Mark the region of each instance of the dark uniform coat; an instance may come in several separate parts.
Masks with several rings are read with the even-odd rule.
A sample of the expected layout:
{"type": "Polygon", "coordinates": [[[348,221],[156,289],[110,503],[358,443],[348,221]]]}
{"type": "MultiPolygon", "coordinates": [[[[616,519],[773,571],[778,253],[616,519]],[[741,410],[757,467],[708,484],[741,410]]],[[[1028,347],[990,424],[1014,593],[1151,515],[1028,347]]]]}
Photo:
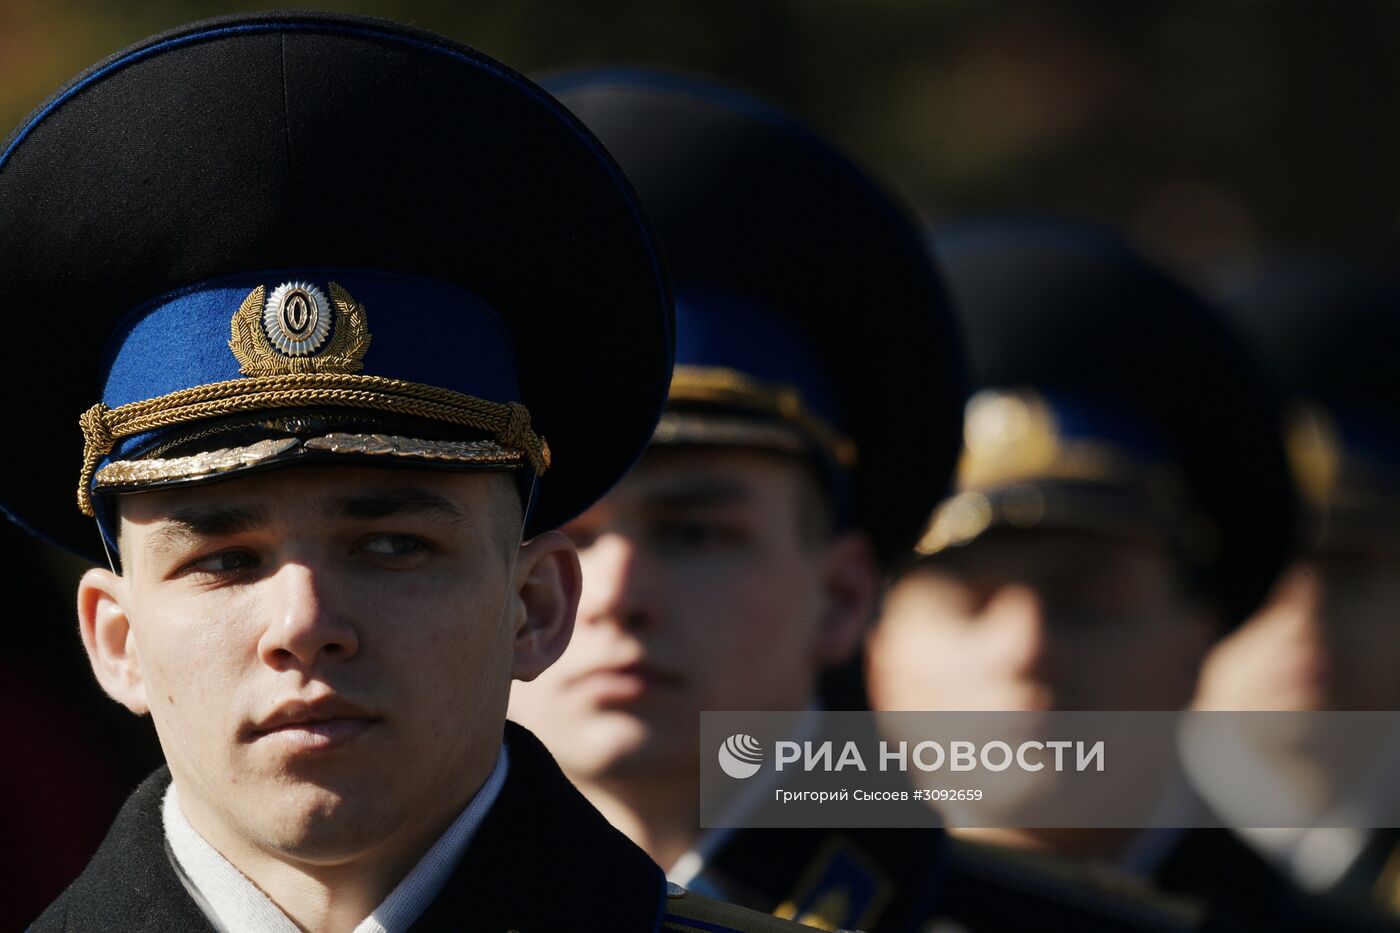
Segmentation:
{"type": "MultiPolygon", "coordinates": [[[[544,747],[526,730],[508,723],[506,737],[512,758],[506,782],[447,884],[412,928],[414,932],[518,933],[695,931],[777,933],[805,928],[691,894],[666,884],[662,872],[648,856],[605,821],[564,777],[544,747]]],[[[130,798],[86,870],[32,926],[34,933],[56,931],[213,933],[214,928],[185,889],[174,868],[165,838],[160,807],[171,776],[163,767],[144,782],[130,798]]]]}
{"type": "Polygon", "coordinates": [[[1395,929],[1385,918],[1334,899],[1307,894],[1276,871],[1228,829],[1184,829],[1145,877],[1121,869],[1036,853],[1017,854],[981,845],[959,843],[950,848],[947,895],[942,905],[943,915],[958,920],[964,930],[981,931],[1042,929],[1047,930],[1193,929],[1206,933],[1304,933],[1375,933],[1395,929]],[[1021,916],[1035,916],[1034,925],[1022,923],[1021,916]],[[1093,918],[1092,926],[1075,917],[1093,918]]]}
{"type": "Polygon", "coordinates": [[[870,933],[993,933],[1073,930],[1077,933],[1175,933],[1244,930],[1233,921],[1208,920],[1206,904],[1161,896],[1148,887],[1075,877],[986,847],[951,843],[939,829],[751,829],[734,832],[707,860],[704,870],[691,883],[696,890],[825,929],[856,926],[870,933]]]}
{"type": "Polygon", "coordinates": [[[1352,902],[1337,896],[1316,895],[1305,892],[1253,850],[1244,840],[1228,829],[1198,828],[1185,831],[1153,870],[1152,881],[1161,890],[1209,901],[1220,923],[1227,920],[1238,928],[1285,931],[1329,931],[1333,933],[1400,930],[1400,926],[1360,901],[1352,902]]]}
{"type": "Polygon", "coordinates": [[[1350,867],[1329,893],[1357,902],[1371,904],[1375,909],[1400,917],[1400,828],[1383,828],[1372,831],[1362,851],[1350,867]]]}

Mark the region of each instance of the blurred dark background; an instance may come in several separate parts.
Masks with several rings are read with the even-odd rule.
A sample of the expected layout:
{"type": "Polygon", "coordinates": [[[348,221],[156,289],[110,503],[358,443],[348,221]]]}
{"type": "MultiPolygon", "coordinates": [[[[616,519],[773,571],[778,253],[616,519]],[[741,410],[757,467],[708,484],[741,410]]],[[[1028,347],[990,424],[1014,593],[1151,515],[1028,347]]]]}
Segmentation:
{"type": "MultiPolygon", "coordinates": [[[[1116,222],[1177,267],[1207,270],[1263,243],[1373,255],[1389,249],[1400,213],[1400,7],[1383,1],[1327,4],[1257,0],[1175,0],[1171,2],[989,2],[985,0],[684,0],[437,2],[433,0],[360,0],[323,6],[408,21],[458,38],[528,73],[616,61],[700,69],[757,88],[834,138],[931,218],[995,208],[1043,209],[1116,222]]],[[[277,5],[151,0],[121,3],[0,0],[0,124],[12,126],[70,75],[133,41],[194,18],[277,5]]]]}
{"type": "MultiPolygon", "coordinates": [[[[1400,201],[1400,5],[1380,2],[1329,4],[1226,0],[1115,3],[940,0],[755,0],[720,2],[513,0],[494,3],[364,0],[322,6],[415,23],[460,39],[530,74],[617,61],[702,70],[757,89],[831,136],[931,220],[991,210],[1046,211],[1087,217],[1119,225],[1162,262],[1205,281],[1261,252],[1283,248],[1387,261],[1395,244],[1400,201]]],[[[34,546],[19,531],[2,527],[5,583],[11,595],[0,679],[19,714],[3,717],[11,802],[3,832],[17,867],[0,884],[0,929],[21,927],[81,867],[126,791],[160,758],[149,727],[100,695],[83,658],[72,607],[79,564],[34,546]]],[[[116,3],[0,0],[0,125],[11,128],[64,81],[90,64],[152,33],[204,16],[276,5],[153,0],[116,3]]]]}

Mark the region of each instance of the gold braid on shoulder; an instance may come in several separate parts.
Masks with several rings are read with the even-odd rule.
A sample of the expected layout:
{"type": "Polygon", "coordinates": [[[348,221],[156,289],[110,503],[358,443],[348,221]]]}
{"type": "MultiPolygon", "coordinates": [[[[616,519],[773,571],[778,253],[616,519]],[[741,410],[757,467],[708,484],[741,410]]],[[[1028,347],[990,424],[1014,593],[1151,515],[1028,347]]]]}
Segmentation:
{"type": "Polygon", "coordinates": [[[550,466],[551,455],[546,441],[533,430],[528,410],[518,402],[492,402],[445,389],[386,377],[321,372],[257,376],[212,383],[113,408],[98,402],[79,418],[86,445],[77,496],[80,510],[92,517],[91,484],[98,462],[111,451],[117,440],[157,429],[243,413],[320,406],[390,413],[423,418],[491,433],[503,447],[522,452],[538,476],[550,466]]]}
{"type": "Polygon", "coordinates": [[[776,416],[798,427],[827,451],[840,466],[850,470],[857,464],[858,455],[855,443],[825,420],[808,409],[799,390],[795,386],[770,384],[729,368],[681,365],[675,368],[669,395],[669,402],[694,402],[714,404],[776,416]]]}

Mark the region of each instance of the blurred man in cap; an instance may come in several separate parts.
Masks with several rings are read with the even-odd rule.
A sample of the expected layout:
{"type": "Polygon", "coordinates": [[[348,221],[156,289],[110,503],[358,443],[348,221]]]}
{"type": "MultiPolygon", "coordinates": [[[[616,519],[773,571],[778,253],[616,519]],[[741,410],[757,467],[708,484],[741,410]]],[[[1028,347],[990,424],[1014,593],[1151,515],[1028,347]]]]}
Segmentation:
{"type": "Polygon", "coordinates": [[[745,94],[701,80],[651,72],[617,71],[568,76],[547,84],[616,155],[655,223],[673,273],[677,297],[677,364],[665,413],[644,459],[607,497],[564,528],[580,549],[585,585],[574,641],[554,671],[512,692],[511,714],[537,732],[586,796],[681,883],[831,928],[901,929],[936,885],[941,834],[703,831],[698,826],[700,710],[800,710],[817,707],[821,673],[849,659],[874,608],[880,561],[904,553],[953,466],[960,413],[960,349],[917,223],[841,154],[790,117],[745,94]]]}
{"type": "Polygon", "coordinates": [[[937,507],[909,565],[892,590],[870,642],[870,690],[880,708],[979,709],[1178,709],[1190,701],[1200,660],[1212,640],[1257,605],[1285,558],[1292,513],[1281,438],[1266,418],[1271,398],[1228,333],[1198,298],[1141,259],[1109,232],[1064,221],[977,221],[944,231],[934,239],[967,338],[972,384],[956,492],[937,507]]]}
{"type": "MultiPolygon", "coordinates": [[[[1223,291],[1222,304],[1249,344],[1258,350],[1283,400],[1282,421],[1302,517],[1298,553],[1263,607],[1211,650],[1203,669],[1196,704],[1201,709],[1297,711],[1400,710],[1400,644],[1394,634],[1400,607],[1400,507],[1400,373],[1395,366],[1394,349],[1400,342],[1400,283],[1393,275],[1336,260],[1293,256],[1264,262],[1223,291]]],[[[1307,889],[1330,891],[1400,915],[1400,851],[1395,830],[1320,828],[1308,830],[1241,830],[1241,835],[1307,889]]],[[[1307,747],[1279,748],[1274,770],[1286,767],[1307,747]]]]}
{"type": "MultiPolygon", "coordinates": [[[[1213,310],[1106,230],[1063,221],[1022,219],[973,222],[941,232],[935,239],[967,339],[972,390],[965,412],[965,441],[955,494],[937,507],[912,558],[893,584],[868,644],[868,687],[876,710],[1174,710],[1191,702],[1201,661],[1211,644],[1257,607],[1286,559],[1294,512],[1282,441],[1271,414],[1273,399],[1252,360],[1213,310]]],[[[1248,929],[1284,929],[1332,918],[1321,906],[1302,904],[1289,885],[1223,831],[1088,829],[990,829],[964,832],[980,841],[1115,864],[1123,877],[1217,905],[1211,923],[1232,921],[1248,929]]],[[[986,847],[959,845],[952,854],[950,909],[979,928],[997,928],[1000,905],[984,896],[986,847]]]]}
{"type": "MultiPolygon", "coordinates": [[[[699,713],[703,710],[809,710],[808,726],[817,719],[821,676],[849,658],[874,608],[880,568],[902,559],[951,472],[962,404],[960,344],[917,223],[832,146],[767,103],[697,78],[612,70],[562,78],[548,85],[616,155],[655,221],[677,285],[677,363],[666,411],[642,462],[598,504],[564,527],[580,548],[585,583],[576,637],[556,668],[512,693],[511,714],[537,731],[584,794],[682,883],[827,929],[924,930],[941,905],[943,834],[935,829],[699,829],[699,713]]],[[[994,896],[1016,905],[1018,929],[1187,929],[1140,902],[1105,897],[1091,903],[1058,881],[1015,869],[994,896]]]]}
{"type": "Polygon", "coordinates": [[[59,544],[110,563],[83,576],[78,595],[81,634],[98,681],[117,702],[152,717],[168,763],[134,793],[87,869],[34,925],[34,930],[538,930],[784,929],[783,923],[685,894],[577,794],[531,734],[504,721],[511,680],[536,678],[566,647],[581,585],[574,546],[552,529],[587,507],[624,471],[650,438],[670,378],[671,296],[646,221],[615,165],[590,134],[548,95],[500,64],[437,36],[379,21],[320,14],[255,14],[192,25],[144,42],[84,73],[43,106],[0,149],[0,292],[9,340],[29,365],[7,368],[13,443],[1,493],[9,516],[59,544]],[[81,413],[81,448],[66,428],[81,413]]]}

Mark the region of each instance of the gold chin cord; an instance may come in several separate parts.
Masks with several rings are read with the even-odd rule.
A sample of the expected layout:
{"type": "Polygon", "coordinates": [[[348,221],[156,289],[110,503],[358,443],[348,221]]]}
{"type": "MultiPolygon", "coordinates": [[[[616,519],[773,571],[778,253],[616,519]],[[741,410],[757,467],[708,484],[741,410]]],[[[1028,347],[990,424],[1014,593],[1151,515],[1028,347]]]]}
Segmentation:
{"type": "Polygon", "coordinates": [[[547,442],[534,431],[528,409],[518,402],[493,402],[437,387],[384,377],[322,372],[256,376],[203,385],[111,409],[100,402],[90,408],[78,419],[85,439],[84,458],[77,494],[78,506],[85,516],[94,516],[90,490],[96,467],[119,439],[165,428],[245,413],[319,407],[397,414],[488,432],[505,449],[522,453],[538,477],[547,470],[552,459],[547,442]]]}

